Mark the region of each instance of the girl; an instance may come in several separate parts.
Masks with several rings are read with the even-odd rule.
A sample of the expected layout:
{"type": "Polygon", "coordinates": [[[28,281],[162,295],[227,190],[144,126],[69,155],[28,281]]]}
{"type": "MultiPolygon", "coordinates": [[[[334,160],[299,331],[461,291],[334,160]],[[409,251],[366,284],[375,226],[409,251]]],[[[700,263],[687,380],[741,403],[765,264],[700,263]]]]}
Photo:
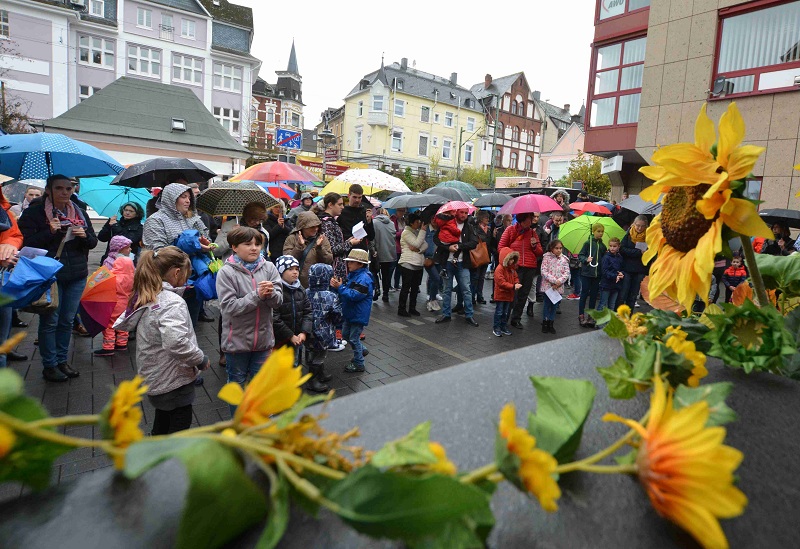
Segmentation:
{"type": "Polygon", "coordinates": [[[541,274],[542,279],[541,288],[544,293],[544,308],[542,328],[542,332],[555,334],[554,323],[558,301],[554,302],[547,293],[548,290],[553,290],[563,295],[564,286],[570,277],[569,261],[563,253],[563,245],[560,240],[554,239],[548,245],[548,252],[543,255],[541,274]]]}
{"type": "Polygon", "coordinates": [[[604,226],[596,222],[592,227],[592,235],[583,246],[579,254],[579,261],[581,268],[581,291],[579,303],[579,324],[583,327],[593,328],[595,324],[592,319],[587,320],[585,316],[585,310],[587,299],[591,309],[595,309],[598,296],[601,272],[600,263],[607,250],[603,242],[604,226]]]}
{"type": "Polygon", "coordinates": [[[198,345],[186,303],[180,295],[191,271],[189,256],[174,246],[166,246],[154,251],[148,250],[142,253],[134,277],[133,292],[127,309],[113,327],[118,330],[131,331],[136,329],[136,361],[148,387],[147,396],[155,410],[151,435],[168,434],[189,428],[192,421],[192,405],[195,395],[194,382],[200,371],[209,367],[209,360],[198,345]]]}

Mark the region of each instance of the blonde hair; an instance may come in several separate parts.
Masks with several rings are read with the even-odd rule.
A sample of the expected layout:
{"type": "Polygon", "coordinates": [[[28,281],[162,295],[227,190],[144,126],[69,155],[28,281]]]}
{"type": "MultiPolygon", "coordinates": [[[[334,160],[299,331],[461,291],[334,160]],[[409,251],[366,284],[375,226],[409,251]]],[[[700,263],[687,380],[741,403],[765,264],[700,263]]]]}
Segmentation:
{"type": "Polygon", "coordinates": [[[168,271],[173,268],[178,267],[187,278],[191,272],[191,263],[188,255],[175,246],[167,246],[155,251],[145,250],[141,255],[134,275],[133,292],[128,305],[134,309],[154,303],[158,295],[162,290],[162,283],[168,271]]]}

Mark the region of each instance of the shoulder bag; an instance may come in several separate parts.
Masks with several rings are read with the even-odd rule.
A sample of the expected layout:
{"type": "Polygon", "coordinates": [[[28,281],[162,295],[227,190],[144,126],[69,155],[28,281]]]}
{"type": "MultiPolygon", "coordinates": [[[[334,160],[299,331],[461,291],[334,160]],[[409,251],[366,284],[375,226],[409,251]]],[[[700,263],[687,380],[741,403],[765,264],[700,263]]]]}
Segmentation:
{"type": "Polygon", "coordinates": [[[470,250],[470,256],[472,267],[475,268],[481,267],[489,264],[490,260],[487,246],[485,242],[480,239],[475,249],[470,250]]]}
{"type": "MultiPolygon", "coordinates": [[[[57,310],[59,306],[59,297],[57,281],[53,280],[49,287],[43,292],[41,296],[26,307],[22,308],[23,311],[39,315],[45,314],[49,314],[57,310]]],[[[61,241],[54,257],[55,260],[60,261],[60,257],[63,251],[66,241],[66,237],[61,241]]]]}

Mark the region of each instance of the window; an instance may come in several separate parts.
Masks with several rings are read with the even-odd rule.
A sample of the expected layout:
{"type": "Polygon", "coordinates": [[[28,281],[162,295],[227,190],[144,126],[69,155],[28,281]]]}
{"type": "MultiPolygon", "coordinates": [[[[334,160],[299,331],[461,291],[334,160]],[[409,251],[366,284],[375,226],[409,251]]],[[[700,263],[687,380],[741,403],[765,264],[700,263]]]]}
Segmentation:
{"type": "Polygon", "coordinates": [[[518,115],[522,116],[526,116],[525,110],[525,106],[524,102],[520,102],[518,106],[518,115]]]}
{"type": "Polygon", "coordinates": [[[432,147],[437,148],[438,146],[438,137],[434,136],[433,138],[432,136],[431,143],[432,147]]]}
{"type": "Polygon", "coordinates": [[[214,107],[213,112],[215,117],[229,133],[236,135],[239,133],[240,115],[240,111],[238,110],[226,108],[214,107]]]}
{"type": "Polygon", "coordinates": [[[398,90],[403,90],[404,88],[404,80],[400,79],[395,79],[395,89],[398,90]]]}
{"type": "Polygon", "coordinates": [[[241,67],[219,63],[214,63],[214,79],[213,83],[215,89],[220,89],[229,91],[240,92],[242,88],[242,80],[243,70],[241,67]]]}
{"type": "Polygon", "coordinates": [[[267,112],[267,122],[270,123],[274,123],[275,121],[275,113],[274,109],[270,108],[267,112]]]}
{"type": "Polygon", "coordinates": [[[744,193],[745,198],[756,201],[760,200],[762,187],[762,177],[753,177],[745,180],[746,187],[744,193]]]}
{"type": "Polygon", "coordinates": [[[287,110],[283,110],[282,112],[283,124],[284,126],[288,125],[289,117],[289,111],[287,110]]]}
{"type": "Polygon", "coordinates": [[[150,29],[152,28],[152,11],[144,8],[139,7],[137,10],[137,26],[140,27],[150,29]]]}
{"type": "Polygon", "coordinates": [[[501,149],[497,148],[499,149],[495,149],[494,154],[493,164],[496,168],[501,166],[501,161],[502,153],[501,149]]]}
{"type": "Polygon", "coordinates": [[[419,143],[418,154],[421,156],[428,156],[428,145],[429,139],[427,135],[419,135],[419,143]]]}
{"type": "Polygon", "coordinates": [[[767,92],[783,89],[797,89],[794,83],[795,77],[800,74],[800,1],[794,1],[743,13],[737,12],[720,20],[720,36],[714,77],[726,77],[722,91],[725,95],[767,92]]]}
{"type": "Polygon", "coordinates": [[[473,117],[469,117],[467,118],[466,129],[468,131],[474,131],[475,129],[475,118],[473,117]]]}
{"type": "Polygon", "coordinates": [[[598,19],[603,20],[612,17],[617,16],[643,8],[647,7],[651,4],[650,0],[600,0],[598,19]]]}
{"type": "Polygon", "coordinates": [[[525,171],[529,172],[533,170],[533,160],[531,156],[527,154],[525,161],[525,171]]]}
{"type": "Polygon", "coordinates": [[[402,100],[395,99],[394,106],[394,114],[397,116],[404,117],[405,107],[405,102],[406,101],[402,100]]]}
{"type": "Polygon", "coordinates": [[[104,17],[104,0],[90,0],[90,14],[97,17],[104,17]]]}
{"type": "Polygon", "coordinates": [[[141,75],[150,76],[159,76],[161,64],[161,51],[159,50],[133,45],[128,45],[128,72],[141,75]]]}
{"type": "Polygon", "coordinates": [[[79,38],[79,61],[86,64],[95,65],[104,67],[113,68],[114,64],[114,52],[115,44],[113,40],[109,40],[82,35],[79,38]]]}
{"type": "Polygon", "coordinates": [[[396,129],[392,131],[391,150],[395,152],[402,152],[403,134],[403,130],[396,129]]]}
{"type": "Polygon", "coordinates": [[[514,152],[513,151],[510,155],[510,168],[515,169],[519,168],[518,167],[518,153],[514,152]]]}
{"type": "Polygon", "coordinates": [[[497,137],[502,139],[503,137],[504,139],[504,126],[502,122],[498,121],[497,120],[496,126],[498,134],[497,137]]]}
{"type": "Polygon", "coordinates": [[[355,150],[357,151],[361,151],[362,149],[362,129],[356,129],[355,132],[355,150]]]}
{"type": "Polygon", "coordinates": [[[634,123],[638,122],[639,108],[646,43],[646,37],[636,39],[601,47],[596,50],[596,57],[592,95],[590,126],[595,127],[634,123]]]}
{"type": "Polygon", "coordinates": [[[372,98],[372,111],[378,112],[382,112],[383,110],[383,96],[381,95],[374,95],[372,98]]]}
{"type": "Polygon", "coordinates": [[[291,113],[291,118],[292,126],[299,127],[301,127],[300,116],[298,113],[291,113]]]}
{"type": "Polygon", "coordinates": [[[0,10],[0,37],[5,38],[10,38],[10,30],[8,14],[8,10],[0,10]]]}
{"type": "Polygon", "coordinates": [[[451,159],[452,155],[452,141],[449,139],[443,139],[442,148],[442,159],[451,159]]]}
{"type": "Polygon", "coordinates": [[[160,38],[164,40],[173,41],[173,36],[174,30],[173,23],[173,19],[172,15],[166,14],[161,14],[161,23],[159,27],[160,33],[160,38]]]}
{"type": "Polygon", "coordinates": [[[194,40],[196,33],[196,25],[195,21],[183,19],[181,23],[181,37],[194,40]]]}
{"type": "Polygon", "coordinates": [[[515,126],[512,129],[512,140],[515,141],[519,141],[519,137],[520,133],[519,127],[515,126]]]}
{"type": "Polygon", "coordinates": [[[447,127],[453,127],[453,116],[454,116],[452,112],[446,112],[445,115],[445,120],[444,125],[447,127]]]}
{"type": "Polygon", "coordinates": [[[79,88],[79,99],[81,102],[101,90],[103,88],[81,85],[79,88]]]}
{"type": "Polygon", "coordinates": [[[420,121],[423,122],[429,122],[430,120],[430,108],[426,106],[422,106],[420,112],[420,121]]]}
{"type": "Polygon", "coordinates": [[[474,147],[472,143],[466,143],[464,149],[464,162],[467,163],[471,163],[473,160],[473,147],[474,147]]]}
{"type": "Polygon", "coordinates": [[[536,138],[535,132],[531,131],[530,130],[527,134],[527,142],[530,146],[535,144],[535,136],[536,138]]]}
{"type": "Polygon", "coordinates": [[[434,123],[440,123],[440,114],[438,113],[434,113],[434,123]]]}
{"type": "Polygon", "coordinates": [[[569,161],[550,161],[548,165],[548,176],[557,181],[568,174],[569,161]]]}
{"type": "Polygon", "coordinates": [[[363,116],[363,101],[359,101],[357,105],[357,116],[359,117],[363,116]]]}
{"type": "Polygon", "coordinates": [[[174,53],[173,54],[173,80],[176,81],[191,84],[202,84],[202,70],[203,64],[202,60],[174,53]]]}
{"type": "Polygon", "coordinates": [[[516,100],[513,100],[511,104],[511,114],[517,115],[517,105],[518,105],[516,100]]]}
{"type": "Polygon", "coordinates": [[[423,177],[424,177],[427,175],[427,171],[426,167],[422,166],[421,166],[417,168],[418,176],[423,177]]]}

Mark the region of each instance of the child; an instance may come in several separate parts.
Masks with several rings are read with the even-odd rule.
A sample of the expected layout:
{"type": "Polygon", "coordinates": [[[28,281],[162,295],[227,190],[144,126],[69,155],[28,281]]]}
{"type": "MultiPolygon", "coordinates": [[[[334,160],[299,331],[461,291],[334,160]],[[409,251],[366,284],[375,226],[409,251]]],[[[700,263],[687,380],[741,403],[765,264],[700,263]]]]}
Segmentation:
{"type": "Polygon", "coordinates": [[[601,271],[600,263],[607,250],[603,242],[604,226],[596,222],[592,227],[592,235],[583,246],[579,254],[581,289],[579,304],[579,323],[581,327],[593,328],[595,324],[594,320],[585,318],[585,311],[587,300],[591,309],[595,308],[597,301],[601,271]]]}
{"type": "Polygon", "coordinates": [[[361,345],[360,334],[368,324],[371,311],[373,286],[373,281],[368,269],[369,261],[367,250],[352,249],[346,259],[348,274],[346,283],[338,278],[331,278],[330,285],[339,295],[344,319],[343,334],[352,347],[353,351],[353,360],[345,368],[346,372],[365,372],[364,357],[368,355],[368,350],[361,345]]]}
{"type": "Polygon", "coordinates": [[[107,268],[112,271],[115,260],[120,256],[131,256],[132,241],[126,237],[121,235],[117,235],[113,237],[109,243],[108,254],[103,262],[103,266],[107,267],[107,268]]]}
{"type": "Polygon", "coordinates": [[[622,256],[619,252],[620,248],[620,239],[616,237],[612,237],[609,241],[608,250],[601,260],[600,302],[597,310],[602,310],[608,307],[612,310],[616,310],[616,302],[619,291],[621,287],[621,282],[624,278],[623,268],[624,260],[622,256]]]}
{"type": "MultiPolygon", "coordinates": [[[[227,241],[233,251],[217,274],[216,286],[222,325],[222,336],[221,349],[225,353],[228,382],[235,382],[243,385],[257,373],[275,346],[275,338],[273,334],[273,310],[281,305],[283,298],[281,279],[274,265],[263,257],[262,252],[264,240],[263,234],[258,229],[238,226],[227,232],[227,241]]],[[[231,415],[236,410],[232,406],[231,415]]]]}
{"type": "Polygon", "coordinates": [[[569,260],[563,252],[563,243],[555,238],[548,243],[548,252],[544,254],[542,261],[541,272],[542,281],[541,286],[542,291],[545,292],[543,317],[542,332],[555,334],[554,322],[558,304],[560,300],[553,302],[547,292],[549,290],[554,290],[563,296],[565,284],[570,278],[569,260]]]}
{"type": "MultiPolygon", "coordinates": [[[[438,229],[438,236],[441,243],[449,245],[459,243],[461,239],[461,231],[458,227],[455,217],[446,213],[442,213],[435,216],[438,229]]],[[[447,270],[446,263],[448,260],[448,255],[443,255],[440,261],[440,278],[447,278],[447,270]]],[[[453,262],[456,263],[461,252],[457,251],[453,253],[453,262]]]]}
{"type": "Polygon", "coordinates": [[[508,328],[508,321],[515,296],[515,292],[521,288],[517,271],[519,253],[505,246],[499,253],[499,264],[494,273],[494,292],[495,309],[493,327],[493,335],[497,337],[506,336],[511,336],[512,332],[508,328]]]}
{"type": "Polygon", "coordinates": [[[94,351],[94,356],[100,356],[109,357],[114,355],[116,351],[126,351],[127,349],[129,335],[127,331],[115,330],[114,325],[116,321],[127,308],[133,289],[135,270],[133,261],[129,256],[131,248],[131,241],[125,237],[116,236],[112,238],[112,244],[115,239],[121,239],[128,242],[125,247],[115,252],[111,251],[104,262],[105,267],[110,259],[113,264],[109,269],[115,277],[117,302],[112,312],[111,318],[106,328],[103,332],[103,339],[102,348],[94,351]],[[117,256],[115,260],[112,256],[117,256]]]}
{"type": "Polygon", "coordinates": [[[342,322],[342,311],[337,295],[329,290],[333,269],[330,265],[318,263],[311,266],[309,272],[309,287],[308,294],[313,313],[313,327],[311,335],[306,342],[307,366],[312,377],[306,385],[307,390],[315,392],[326,392],[330,389],[326,383],[332,379],[331,375],[325,373],[324,366],[327,350],[336,344],[336,326],[342,322]]]}
{"type": "Polygon", "coordinates": [[[722,279],[723,284],[726,290],[726,302],[730,304],[732,297],[733,291],[741,284],[746,281],[748,274],[747,270],[743,265],[743,259],[739,256],[735,255],[732,259],[731,264],[724,272],[722,279]]]}
{"type": "Polygon", "coordinates": [[[136,330],[136,361],[139,366],[139,372],[148,387],[147,396],[155,411],[151,435],[169,434],[189,428],[192,421],[192,405],[195,395],[195,381],[200,371],[209,367],[209,360],[198,345],[186,303],[180,295],[191,271],[189,256],[174,246],[167,246],[155,251],[148,250],[142,253],[133,281],[133,292],[128,307],[114,327],[126,331],[136,330]]]}
{"type": "Polygon", "coordinates": [[[301,353],[303,345],[312,331],[313,325],[312,318],[312,307],[305,290],[299,282],[300,268],[299,261],[291,255],[285,255],[277,258],[275,265],[281,278],[282,289],[284,298],[280,307],[273,310],[273,319],[276,347],[287,345],[293,346],[295,350],[295,365],[301,362],[301,353]]]}

